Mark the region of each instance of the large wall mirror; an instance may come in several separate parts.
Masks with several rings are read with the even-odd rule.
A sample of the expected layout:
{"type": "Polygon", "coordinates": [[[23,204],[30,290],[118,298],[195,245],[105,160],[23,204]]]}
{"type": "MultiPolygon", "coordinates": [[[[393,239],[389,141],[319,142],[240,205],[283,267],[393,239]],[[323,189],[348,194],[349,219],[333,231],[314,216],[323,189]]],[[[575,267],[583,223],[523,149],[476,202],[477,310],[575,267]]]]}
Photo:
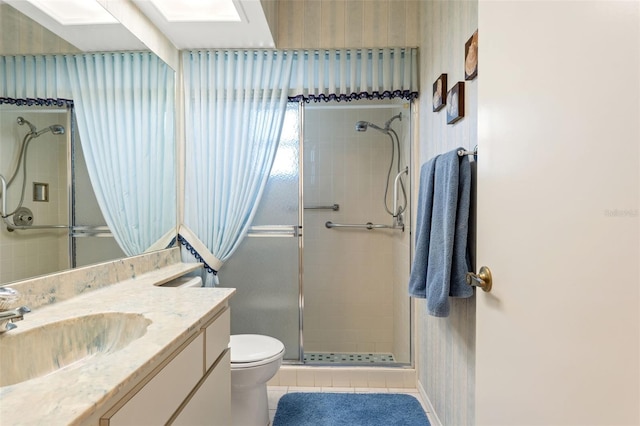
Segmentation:
{"type": "MultiPolygon", "coordinates": [[[[161,179],[146,183],[162,193],[162,197],[145,213],[150,221],[157,220],[160,211],[174,212],[171,224],[163,221],[163,238],[148,247],[122,249],[100,208],[105,199],[101,194],[108,189],[98,189],[89,177],[99,155],[87,151],[86,139],[101,138],[102,145],[116,139],[112,134],[105,136],[104,128],[119,130],[141,125],[133,119],[87,130],[87,107],[79,120],[75,102],[38,104],[13,101],[6,93],[0,93],[0,171],[9,188],[0,197],[1,215],[8,215],[0,223],[0,285],[66,269],[141,253],[149,249],[162,249],[175,231],[176,175],[174,112],[146,119],[167,123],[161,135],[150,135],[141,143],[148,144],[153,152],[160,138],[166,141],[157,147],[161,155],[145,156],[145,161],[137,163],[137,173],[149,169],[162,170],[161,179]],[[16,229],[11,230],[6,221],[16,229]]],[[[110,25],[110,37],[99,36],[91,26],[74,30],[75,36],[48,29],[39,23],[38,12],[19,10],[9,1],[0,1],[0,56],[79,54],[90,51],[143,51],[149,49],[117,22],[110,25]],[[85,40],[72,43],[68,40],[85,40]]],[[[121,168],[114,176],[126,175],[131,186],[139,178],[137,174],[126,174],[133,168],[126,164],[126,157],[118,161],[97,161],[103,166],[108,163],[121,168]]],[[[169,69],[172,83],[176,81],[173,71],[169,69]]],[[[115,219],[120,226],[128,220],[115,219]]],[[[170,96],[175,100],[175,86],[170,96]]]]}

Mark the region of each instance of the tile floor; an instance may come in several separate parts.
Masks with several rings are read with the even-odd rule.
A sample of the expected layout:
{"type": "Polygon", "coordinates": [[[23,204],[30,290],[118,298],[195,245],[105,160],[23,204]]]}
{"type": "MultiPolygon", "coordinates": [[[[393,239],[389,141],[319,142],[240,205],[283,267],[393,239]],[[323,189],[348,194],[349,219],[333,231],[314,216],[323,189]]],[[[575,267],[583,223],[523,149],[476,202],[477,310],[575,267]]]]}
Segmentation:
{"type": "Polygon", "coordinates": [[[267,386],[268,396],[270,422],[272,422],[274,417],[279,399],[288,392],[328,392],[367,393],[394,393],[407,394],[415,397],[419,401],[426,413],[432,425],[434,424],[430,416],[427,406],[420,395],[417,389],[405,388],[370,388],[336,387],[311,387],[289,386],[267,386]]]}

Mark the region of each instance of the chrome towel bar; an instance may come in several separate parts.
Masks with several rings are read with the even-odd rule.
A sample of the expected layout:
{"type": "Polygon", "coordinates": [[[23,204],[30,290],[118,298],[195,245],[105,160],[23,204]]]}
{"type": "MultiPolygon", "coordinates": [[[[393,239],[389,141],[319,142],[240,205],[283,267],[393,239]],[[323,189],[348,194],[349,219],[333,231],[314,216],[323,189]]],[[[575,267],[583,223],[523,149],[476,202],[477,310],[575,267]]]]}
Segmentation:
{"type": "Polygon", "coordinates": [[[473,151],[468,151],[463,149],[459,149],[457,152],[458,156],[463,157],[461,156],[472,155],[474,156],[474,159],[478,154],[478,146],[476,145],[473,151]]]}

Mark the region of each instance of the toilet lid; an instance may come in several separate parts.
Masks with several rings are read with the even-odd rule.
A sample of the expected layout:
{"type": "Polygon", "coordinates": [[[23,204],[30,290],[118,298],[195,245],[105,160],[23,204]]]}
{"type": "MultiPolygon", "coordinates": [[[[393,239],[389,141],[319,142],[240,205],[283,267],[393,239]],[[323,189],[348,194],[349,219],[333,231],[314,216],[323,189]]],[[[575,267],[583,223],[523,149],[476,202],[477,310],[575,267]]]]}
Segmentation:
{"type": "Polygon", "coordinates": [[[243,335],[230,335],[231,363],[247,363],[259,361],[274,357],[284,351],[284,347],[283,343],[276,339],[271,337],[262,335],[245,334],[243,335]]]}

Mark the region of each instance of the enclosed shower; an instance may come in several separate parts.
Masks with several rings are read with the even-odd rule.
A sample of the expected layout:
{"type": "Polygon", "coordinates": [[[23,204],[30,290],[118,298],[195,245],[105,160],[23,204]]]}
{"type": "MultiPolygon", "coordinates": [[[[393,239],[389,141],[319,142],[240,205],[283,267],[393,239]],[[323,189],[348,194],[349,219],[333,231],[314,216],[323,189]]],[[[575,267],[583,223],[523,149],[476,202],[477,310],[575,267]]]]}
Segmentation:
{"type": "Polygon", "coordinates": [[[125,256],[105,226],[89,178],[74,120],[73,110],[70,106],[11,104],[0,104],[0,172],[4,185],[0,182],[0,271],[0,285],[14,281],[125,256]]]}
{"type": "Polygon", "coordinates": [[[341,103],[289,105],[279,147],[270,177],[249,235],[219,272],[221,286],[237,288],[237,292],[231,300],[232,334],[250,333],[271,335],[285,343],[285,364],[320,366],[374,366],[398,367],[411,365],[411,316],[407,285],[410,269],[410,182],[407,170],[411,162],[411,108],[408,102],[355,101],[341,103]]]}

